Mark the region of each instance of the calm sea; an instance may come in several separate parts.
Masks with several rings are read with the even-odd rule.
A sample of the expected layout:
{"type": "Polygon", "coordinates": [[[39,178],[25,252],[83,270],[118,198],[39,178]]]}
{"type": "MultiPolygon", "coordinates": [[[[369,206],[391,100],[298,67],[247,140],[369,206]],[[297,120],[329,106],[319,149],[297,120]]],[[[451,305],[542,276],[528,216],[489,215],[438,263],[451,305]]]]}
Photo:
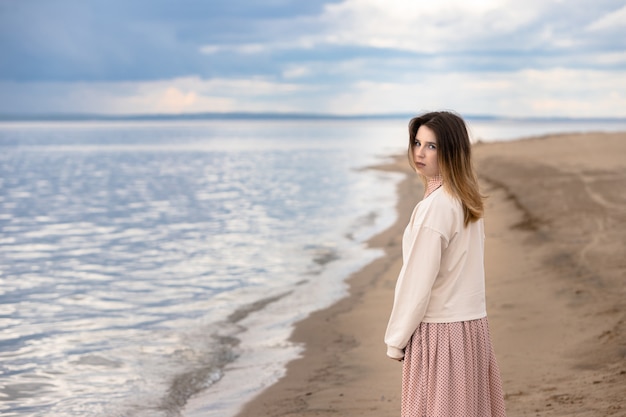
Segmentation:
{"type": "MultiPolygon", "coordinates": [[[[288,341],[293,324],[315,310],[328,306],[346,294],[345,277],[382,254],[365,246],[365,240],[393,223],[397,174],[362,168],[387,161],[389,156],[404,151],[407,120],[235,121],[0,123],[0,414],[7,416],[230,416],[247,400],[283,375],[286,363],[301,354],[303,348],[288,341]]],[[[471,122],[473,136],[485,140],[506,139],[558,131],[597,130],[626,130],[625,126],[498,122],[471,122]]]]}

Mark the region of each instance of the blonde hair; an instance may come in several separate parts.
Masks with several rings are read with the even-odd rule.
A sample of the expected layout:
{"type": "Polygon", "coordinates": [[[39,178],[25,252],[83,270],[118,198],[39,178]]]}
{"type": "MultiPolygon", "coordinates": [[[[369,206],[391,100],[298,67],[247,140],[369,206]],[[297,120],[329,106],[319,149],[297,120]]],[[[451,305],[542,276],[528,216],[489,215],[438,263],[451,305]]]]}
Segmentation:
{"type": "Polygon", "coordinates": [[[459,199],[462,204],[464,213],[464,225],[467,226],[470,222],[474,222],[481,218],[484,212],[483,197],[480,192],[471,156],[471,145],[466,125],[461,117],[451,112],[444,111],[442,112],[430,112],[414,118],[409,123],[409,140],[408,155],[410,165],[416,170],[413,155],[414,141],[419,127],[423,125],[431,129],[437,138],[437,154],[439,169],[443,179],[443,187],[452,195],[459,199]]]}

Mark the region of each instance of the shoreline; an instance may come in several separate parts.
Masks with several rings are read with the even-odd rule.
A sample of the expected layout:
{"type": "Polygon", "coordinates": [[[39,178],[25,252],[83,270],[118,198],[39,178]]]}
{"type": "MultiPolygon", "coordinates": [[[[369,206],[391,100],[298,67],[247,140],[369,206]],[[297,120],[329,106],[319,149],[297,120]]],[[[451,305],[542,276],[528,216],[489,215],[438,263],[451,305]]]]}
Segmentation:
{"type": "MultiPolygon", "coordinates": [[[[407,216],[419,199],[419,193],[414,193],[415,187],[422,188],[421,183],[408,167],[402,168],[406,156],[394,156],[394,162],[366,168],[397,172],[405,174],[396,186],[398,195],[411,196],[414,198],[398,198],[396,205],[397,217],[392,226],[367,240],[368,248],[381,249],[386,253],[351,275],[346,281],[349,288],[347,296],[325,309],[313,313],[295,326],[290,341],[305,346],[304,355],[288,364],[285,376],[244,406],[236,416],[247,417],[290,415],[306,416],[332,414],[340,410],[349,413],[354,412],[334,405],[346,401],[356,404],[369,403],[369,408],[377,415],[377,411],[397,402],[397,410],[399,414],[399,386],[388,386],[383,393],[378,393],[380,387],[371,386],[368,377],[373,370],[378,371],[387,368],[386,376],[391,382],[400,368],[385,357],[385,349],[382,337],[386,323],[386,317],[382,320],[372,314],[381,309],[390,311],[392,298],[370,289],[388,285],[390,279],[396,280],[393,272],[401,266],[401,238],[407,216]],[[363,323],[373,324],[367,331],[380,336],[378,355],[368,358],[371,346],[363,347],[358,340],[363,337],[353,331],[362,329],[363,323]],[[372,302],[378,307],[368,313],[367,308],[372,302]],[[354,396],[359,390],[362,395],[354,396]]],[[[389,290],[393,295],[393,286],[389,290]]]]}
{"type": "MultiPolygon", "coordinates": [[[[626,164],[618,156],[626,154],[626,133],[546,135],[518,141],[482,143],[475,146],[475,160],[483,191],[489,195],[486,204],[486,232],[487,308],[494,345],[502,376],[509,416],[614,416],[626,412],[623,389],[626,384],[626,349],[623,276],[625,266],[621,254],[626,247],[623,204],[626,200],[626,164]]],[[[328,308],[316,312],[297,324],[290,340],[306,347],[303,356],[289,363],[285,376],[242,407],[236,417],[356,415],[364,417],[399,415],[401,366],[386,358],[383,334],[391,307],[396,277],[401,265],[401,236],[411,211],[421,196],[421,183],[408,167],[405,156],[398,156],[392,164],[373,168],[404,173],[406,177],[398,183],[397,220],[390,228],[369,239],[367,246],[384,250],[385,254],[348,278],[349,295],[328,308]]]]}

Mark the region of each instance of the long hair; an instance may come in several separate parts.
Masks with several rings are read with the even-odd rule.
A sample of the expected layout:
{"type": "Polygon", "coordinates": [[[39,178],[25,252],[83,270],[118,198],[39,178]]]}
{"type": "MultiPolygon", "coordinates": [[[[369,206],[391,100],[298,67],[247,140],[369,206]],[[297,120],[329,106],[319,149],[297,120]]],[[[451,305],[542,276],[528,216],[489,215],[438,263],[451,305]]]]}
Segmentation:
{"type": "MultiPolygon", "coordinates": [[[[462,118],[454,113],[444,111],[442,112],[430,112],[414,118],[409,123],[409,143],[408,152],[409,162],[412,168],[417,171],[414,160],[413,153],[414,142],[419,127],[423,125],[431,129],[437,138],[437,157],[440,173],[443,179],[443,187],[452,195],[459,199],[463,206],[465,226],[481,218],[484,210],[483,197],[480,193],[477,179],[474,169],[471,156],[471,145],[466,125],[462,118]]],[[[423,182],[427,180],[422,177],[423,182]]]]}

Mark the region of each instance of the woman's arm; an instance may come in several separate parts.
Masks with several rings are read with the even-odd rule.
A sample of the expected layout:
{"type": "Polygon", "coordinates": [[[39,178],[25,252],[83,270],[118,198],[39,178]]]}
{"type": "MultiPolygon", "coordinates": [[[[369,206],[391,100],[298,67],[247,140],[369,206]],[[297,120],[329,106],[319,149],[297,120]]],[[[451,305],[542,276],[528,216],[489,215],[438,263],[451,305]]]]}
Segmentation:
{"type": "Polygon", "coordinates": [[[417,226],[411,237],[411,243],[408,253],[404,253],[404,262],[396,284],[393,307],[385,335],[385,342],[387,346],[387,354],[390,358],[401,360],[404,356],[404,350],[414,332],[422,321],[427,309],[432,287],[439,272],[442,253],[446,243],[445,238],[438,232],[428,227],[422,226],[417,226]]]}

